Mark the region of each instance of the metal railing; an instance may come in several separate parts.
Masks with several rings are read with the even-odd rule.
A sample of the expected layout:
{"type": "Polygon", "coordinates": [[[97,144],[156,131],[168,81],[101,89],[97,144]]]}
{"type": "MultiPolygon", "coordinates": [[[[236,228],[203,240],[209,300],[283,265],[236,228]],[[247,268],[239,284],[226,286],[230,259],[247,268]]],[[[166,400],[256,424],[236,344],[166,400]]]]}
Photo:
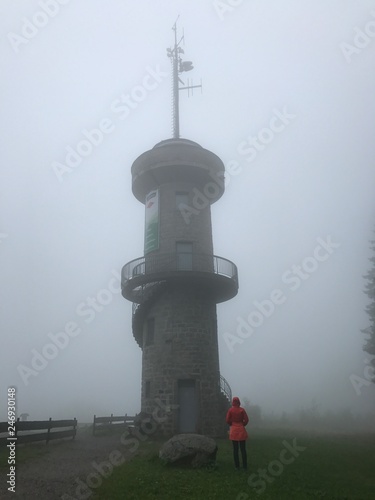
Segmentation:
{"type": "Polygon", "coordinates": [[[135,291],[133,290],[134,297],[139,301],[137,302],[133,302],[132,307],[132,314],[134,315],[141,304],[153,297],[155,293],[159,291],[161,286],[165,284],[165,281],[155,281],[157,282],[150,283],[137,287],[135,291]]]}
{"type": "Polygon", "coordinates": [[[225,395],[230,402],[232,401],[232,391],[230,386],[226,379],[221,375],[220,376],[220,388],[221,392],[225,395]]]}
{"type": "Polygon", "coordinates": [[[132,260],[123,267],[122,272],[122,280],[127,281],[138,276],[157,273],[183,271],[207,272],[228,277],[234,279],[238,284],[238,274],[236,265],[227,259],[214,255],[176,252],[174,253],[168,253],[152,254],[132,260]]]}

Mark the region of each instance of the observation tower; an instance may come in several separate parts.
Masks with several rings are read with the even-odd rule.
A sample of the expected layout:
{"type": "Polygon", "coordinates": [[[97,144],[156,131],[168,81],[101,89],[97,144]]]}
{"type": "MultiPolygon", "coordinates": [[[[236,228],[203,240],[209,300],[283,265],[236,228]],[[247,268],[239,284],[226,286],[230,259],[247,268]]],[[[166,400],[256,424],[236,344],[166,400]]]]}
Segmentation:
{"type": "Polygon", "coordinates": [[[166,418],[160,424],[160,433],[167,436],[180,433],[193,432],[219,437],[225,430],[225,413],[231,398],[231,390],[225,379],[220,375],[219,360],[216,304],[233,298],[238,292],[238,275],[236,265],[225,258],[214,255],[211,220],[211,205],[220,199],[224,192],[224,165],[220,158],[193,141],[179,137],[179,91],[202,87],[183,83],[179,75],[193,68],[192,63],[181,59],[183,51],[177,38],[176,22],[174,26],[175,40],[174,47],[166,50],[172,62],[173,80],[173,138],[162,141],[138,157],[132,165],[132,191],[137,200],[145,205],[145,234],[144,255],[127,263],[122,270],[122,295],[133,303],[132,324],[134,338],[142,350],[142,372],[141,411],[151,415],[161,402],[167,409],[166,418]]]}

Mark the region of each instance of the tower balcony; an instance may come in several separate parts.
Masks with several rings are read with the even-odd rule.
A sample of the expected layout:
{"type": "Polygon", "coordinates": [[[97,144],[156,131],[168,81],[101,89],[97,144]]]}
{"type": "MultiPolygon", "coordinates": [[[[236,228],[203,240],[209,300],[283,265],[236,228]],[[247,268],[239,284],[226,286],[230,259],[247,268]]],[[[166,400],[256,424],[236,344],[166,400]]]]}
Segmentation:
{"type": "Polygon", "coordinates": [[[177,253],[157,253],[144,256],[131,261],[122,268],[122,295],[127,299],[138,304],[142,303],[149,294],[147,292],[161,283],[168,283],[179,285],[196,287],[204,291],[217,303],[228,301],[238,293],[238,274],[236,265],[227,259],[213,255],[176,252],[177,253]]]}

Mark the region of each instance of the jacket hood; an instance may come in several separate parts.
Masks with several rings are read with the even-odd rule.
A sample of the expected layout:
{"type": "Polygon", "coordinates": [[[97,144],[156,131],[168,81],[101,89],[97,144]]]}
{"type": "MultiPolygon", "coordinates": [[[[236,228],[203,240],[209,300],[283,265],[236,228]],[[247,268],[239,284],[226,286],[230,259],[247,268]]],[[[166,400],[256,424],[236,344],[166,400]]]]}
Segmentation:
{"type": "Polygon", "coordinates": [[[233,397],[232,404],[232,406],[240,406],[241,402],[240,404],[240,399],[237,397],[233,397]]]}

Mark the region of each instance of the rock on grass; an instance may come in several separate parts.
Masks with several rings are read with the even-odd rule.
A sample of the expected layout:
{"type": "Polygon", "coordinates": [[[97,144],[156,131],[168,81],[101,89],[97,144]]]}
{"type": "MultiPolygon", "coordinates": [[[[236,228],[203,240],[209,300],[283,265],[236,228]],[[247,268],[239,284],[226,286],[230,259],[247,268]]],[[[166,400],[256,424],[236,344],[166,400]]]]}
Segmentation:
{"type": "Polygon", "coordinates": [[[216,459],[217,447],[215,440],[207,436],[196,434],[180,434],[173,437],[163,444],[159,452],[159,458],[163,460],[166,463],[172,463],[178,465],[188,465],[192,467],[201,467],[212,463],[216,459]]]}

